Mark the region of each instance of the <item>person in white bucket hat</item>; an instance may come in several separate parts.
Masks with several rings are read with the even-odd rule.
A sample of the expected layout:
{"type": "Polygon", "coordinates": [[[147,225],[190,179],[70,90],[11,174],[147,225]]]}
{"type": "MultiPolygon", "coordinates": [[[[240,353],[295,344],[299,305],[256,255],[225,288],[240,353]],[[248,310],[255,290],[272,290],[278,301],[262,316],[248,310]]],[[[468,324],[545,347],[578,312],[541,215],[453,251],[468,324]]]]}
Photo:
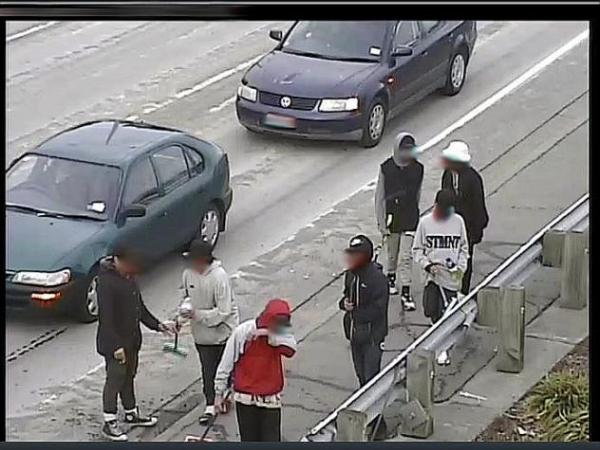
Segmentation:
{"type": "Polygon", "coordinates": [[[444,167],[441,184],[441,189],[449,189],[453,191],[456,197],[455,204],[455,211],[463,217],[466,226],[469,248],[469,256],[467,269],[462,280],[461,294],[467,295],[470,289],[470,284],[472,273],[472,263],[474,246],[482,241],[483,233],[489,222],[489,218],[485,202],[485,197],[482,177],[471,165],[471,156],[468,146],[464,141],[451,141],[442,152],[442,163],[444,167]]]}

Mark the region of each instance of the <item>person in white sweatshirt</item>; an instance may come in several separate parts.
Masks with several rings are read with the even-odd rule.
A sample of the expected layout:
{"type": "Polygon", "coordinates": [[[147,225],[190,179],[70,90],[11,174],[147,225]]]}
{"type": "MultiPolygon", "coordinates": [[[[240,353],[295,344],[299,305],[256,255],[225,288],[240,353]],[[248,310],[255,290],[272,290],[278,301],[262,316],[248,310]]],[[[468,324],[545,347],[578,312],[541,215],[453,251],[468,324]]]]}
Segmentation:
{"type": "Polygon", "coordinates": [[[229,278],[220,261],[215,258],[212,253],[212,247],[207,241],[197,240],[192,243],[187,256],[191,262],[191,267],[184,270],[181,288],[184,300],[180,306],[180,315],[191,322],[191,330],[199,356],[202,370],[203,390],[206,401],[206,408],[204,413],[200,418],[200,424],[207,424],[216,413],[215,408],[215,395],[214,380],[218,365],[224,352],[226,342],[234,330],[239,324],[239,311],[234,299],[229,278]]]}
{"type": "MultiPolygon", "coordinates": [[[[462,277],[466,269],[469,256],[469,249],[466,228],[463,218],[458,214],[454,212],[454,193],[450,190],[443,189],[436,194],[435,204],[432,212],[422,217],[418,224],[412,249],[414,261],[422,268],[425,276],[425,287],[423,293],[423,303],[424,313],[434,324],[442,317],[447,307],[456,297],[461,285],[462,277]]],[[[445,351],[438,356],[438,364],[449,364],[449,357],[445,351]]]]}

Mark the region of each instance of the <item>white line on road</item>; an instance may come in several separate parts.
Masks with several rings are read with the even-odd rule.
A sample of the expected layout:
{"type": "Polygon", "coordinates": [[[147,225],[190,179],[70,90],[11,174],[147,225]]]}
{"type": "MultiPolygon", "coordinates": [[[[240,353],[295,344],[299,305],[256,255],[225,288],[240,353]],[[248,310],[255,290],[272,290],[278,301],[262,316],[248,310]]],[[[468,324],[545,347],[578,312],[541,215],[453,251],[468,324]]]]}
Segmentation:
{"type": "Polygon", "coordinates": [[[237,95],[233,95],[233,96],[227,99],[218,105],[214,106],[209,109],[209,113],[212,113],[217,112],[223,109],[229,105],[234,103],[237,97],[237,95]]]}
{"type": "Polygon", "coordinates": [[[27,29],[17,33],[11,35],[6,37],[6,41],[7,43],[21,38],[45,29],[54,25],[58,23],[58,21],[51,21],[27,29]]]}

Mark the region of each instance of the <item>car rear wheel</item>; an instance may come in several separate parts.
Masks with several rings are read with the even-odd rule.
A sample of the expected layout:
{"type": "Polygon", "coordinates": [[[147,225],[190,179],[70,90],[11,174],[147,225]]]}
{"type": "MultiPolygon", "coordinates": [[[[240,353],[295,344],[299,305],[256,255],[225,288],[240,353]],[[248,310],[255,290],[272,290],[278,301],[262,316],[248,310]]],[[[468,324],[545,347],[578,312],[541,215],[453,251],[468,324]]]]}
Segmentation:
{"type": "Polygon", "coordinates": [[[381,98],[376,98],[373,102],[369,109],[363,125],[363,134],[361,142],[361,145],[366,148],[370,148],[376,146],[381,140],[384,132],[387,116],[387,109],[385,104],[381,98]]]}
{"type": "Polygon", "coordinates": [[[222,227],[221,224],[222,219],[220,211],[218,207],[211,203],[201,219],[197,237],[210,243],[214,247],[218,241],[222,227]]]}
{"type": "Polygon", "coordinates": [[[83,323],[90,323],[95,322],[98,318],[98,293],[97,295],[98,277],[97,273],[94,269],[93,273],[88,278],[87,284],[82,297],[75,299],[74,304],[70,305],[69,311],[73,318],[83,323]]]}
{"type": "Polygon", "coordinates": [[[467,56],[465,50],[461,49],[451,59],[447,69],[446,83],[442,91],[445,95],[452,96],[458,94],[461,90],[464,84],[466,78],[467,60],[467,56]]]}

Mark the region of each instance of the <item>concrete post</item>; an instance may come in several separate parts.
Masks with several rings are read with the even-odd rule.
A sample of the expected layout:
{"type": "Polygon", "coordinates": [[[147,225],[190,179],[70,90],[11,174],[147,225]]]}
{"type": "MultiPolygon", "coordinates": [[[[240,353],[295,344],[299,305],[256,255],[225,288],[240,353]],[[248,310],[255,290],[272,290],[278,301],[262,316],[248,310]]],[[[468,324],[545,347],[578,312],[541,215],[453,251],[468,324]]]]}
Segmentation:
{"type": "Polygon", "coordinates": [[[556,230],[549,230],[544,234],[542,244],[542,262],[543,266],[552,267],[556,268],[561,266],[562,253],[564,244],[565,232],[556,230]]]}
{"type": "Polygon", "coordinates": [[[421,438],[428,438],[433,432],[433,421],[432,412],[434,396],[433,392],[434,370],[434,361],[435,355],[433,351],[421,349],[416,349],[407,358],[407,377],[406,381],[409,401],[401,410],[402,422],[400,428],[400,433],[405,436],[421,438]]]}
{"type": "Polygon", "coordinates": [[[336,425],[337,430],[336,437],[336,441],[345,442],[367,442],[367,414],[363,412],[348,409],[344,409],[337,414],[336,425]]]}
{"type": "Polygon", "coordinates": [[[565,237],[563,250],[561,280],[561,293],[559,301],[559,306],[563,308],[572,309],[582,309],[586,306],[588,291],[581,288],[585,285],[581,278],[587,276],[585,251],[587,246],[587,234],[583,232],[573,231],[568,231],[565,237]]]}
{"type": "Polygon", "coordinates": [[[524,357],[525,317],[525,289],[521,286],[510,286],[502,290],[502,296],[500,312],[500,321],[498,329],[499,333],[499,342],[496,366],[497,370],[502,372],[519,373],[523,369],[524,357]]]}
{"type": "Polygon", "coordinates": [[[499,287],[492,287],[488,286],[480,290],[477,295],[477,314],[476,321],[479,325],[497,328],[499,320],[501,297],[501,293],[499,287]]]}

